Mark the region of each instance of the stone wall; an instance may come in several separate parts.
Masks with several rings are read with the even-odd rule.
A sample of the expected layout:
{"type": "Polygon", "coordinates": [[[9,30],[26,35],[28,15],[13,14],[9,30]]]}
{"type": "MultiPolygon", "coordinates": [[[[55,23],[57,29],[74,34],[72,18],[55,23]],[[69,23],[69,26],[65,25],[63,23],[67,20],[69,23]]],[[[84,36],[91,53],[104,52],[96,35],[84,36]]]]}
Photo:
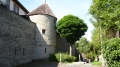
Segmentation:
{"type": "Polygon", "coordinates": [[[55,47],[56,46],[52,45],[47,46],[49,45],[44,46],[46,45],[42,45],[40,46],[35,46],[34,49],[34,60],[44,59],[48,59],[49,55],[55,53],[55,47]]]}
{"type": "Polygon", "coordinates": [[[36,45],[56,45],[56,30],[55,26],[56,18],[53,17],[48,15],[31,15],[33,16],[29,16],[31,21],[37,24],[35,25],[37,26],[35,30],[35,39],[36,45]],[[44,29],[45,32],[44,33],[42,32],[44,29]]]}
{"type": "MultiPolygon", "coordinates": [[[[67,42],[65,38],[59,36],[59,34],[57,34],[56,37],[56,44],[57,44],[55,48],[55,53],[63,52],[64,53],[68,53],[68,55],[70,50],[69,47],[70,49],[70,44],[67,42]]],[[[75,55],[75,46],[73,44],[72,49],[72,55],[75,55]]]]}
{"type": "Polygon", "coordinates": [[[34,51],[33,53],[34,43],[35,43],[34,40],[34,32],[35,24],[27,20],[12,12],[1,6],[0,7],[0,67],[13,67],[13,66],[25,63],[32,61],[33,55],[34,51]]]}
{"type": "Polygon", "coordinates": [[[36,23],[35,32],[35,44],[36,42],[34,49],[34,60],[45,59],[46,59],[50,56],[48,55],[51,54],[55,53],[56,38],[56,31],[55,24],[56,18],[53,17],[48,15],[44,15],[38,14],[40,15],[33,15],[29,16],[31,21],[35,23],[36,23]]]}
{"type": "Polygon", "coordinates": [[[66,40],[65,38],[59,36],[59,34],[57,34],[56,37],[56,45],[57,43],[55,50],[56,53],[61,52],[65,53],[69,53],[69,44],[66,40]]]}

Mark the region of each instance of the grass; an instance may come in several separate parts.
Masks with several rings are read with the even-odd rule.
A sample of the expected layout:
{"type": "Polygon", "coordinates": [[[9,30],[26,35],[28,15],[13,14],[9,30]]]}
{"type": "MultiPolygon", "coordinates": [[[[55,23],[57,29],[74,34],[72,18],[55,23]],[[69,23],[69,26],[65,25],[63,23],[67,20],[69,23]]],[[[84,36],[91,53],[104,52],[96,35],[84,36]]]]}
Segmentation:
{"type": "Polygon", "coordinates": [[[102,65],[102,62],[97,61],[93,61],[92,64],[93,65],[102,65]]]}

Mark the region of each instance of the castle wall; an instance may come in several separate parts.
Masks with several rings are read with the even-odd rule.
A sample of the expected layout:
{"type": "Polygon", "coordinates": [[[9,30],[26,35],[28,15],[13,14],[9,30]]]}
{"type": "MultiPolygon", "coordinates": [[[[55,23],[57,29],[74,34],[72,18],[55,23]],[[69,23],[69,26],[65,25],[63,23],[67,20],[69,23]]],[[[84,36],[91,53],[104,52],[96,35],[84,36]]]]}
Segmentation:
{"type": "Polygon", "coordinates": [[[55,50],[56,53],[61,52],[65,53],[69,53],[69,44],[66,40],[65,38],[61,37],[57,34],[56,39],[56,45],[57,43],[55,50]]]}
{"type": "MultiPolygon", "coordinates": [[[[70,51],[70,43],[67,42],[65,38],[61,37],[57,34],[56,37],[56,44],[57,44],[55,48],[55,53],[63,52],[64,53],[68,53],[69,55],[70,51]]],[[[75,46],[73,44],[72,49],[72,55],[75,55],[75,46]]]]}
{"type": "Polygon", "coordinates": [[[0,7],[0,67],[13,67],[13,66],[25,63],[32,61],[33,57],[33,53],[34,53],[33,51],[35,42],[34,41],[34,32],[35,24],[23,18],[12,12],[1,6],[0,7]]]}
{"type": "Polygon", "coordinates": [[[49,55],[54,53],[55,51],[55,47],[56,46],[52,45],[47,46],[49,45],[44,46],[46,45],[43,45],[39,46],[35,46],[34,49],[34,53],[35,51],[34,56],[34,60],[42,59],[46,59],[50,56],[49,55]]]}
{"type": "Polygon", "coordinates": [[[35,39],[36,45],[56,45],[56,32],[55,23],[56,21],[54,17],[46,15],[32,15],[31,17],[30,15],[30,20],[35,23],[36,23],[36,27],[37,25],[35,32],[36,32],[35,35],[35,39]],[[45,30],[45,33],[41,32],[44,30],[45,30]]]}
{"type": "Polygon", "coordinates": [[[31,16],[30,17],[31,21],[35,23],[36,23],[35,34],[35,39],[36,47],[35,45],[34,50],[35,54],[34,52],[34,58],[35,60],[42,59],[46,59],[50,56],[48,55],[51,54],[55,53],[56,38],[56,31],[55,24],[56,20],[54,19],[57,19],[51,16],[45,15],[33,15],[31,16]]]}

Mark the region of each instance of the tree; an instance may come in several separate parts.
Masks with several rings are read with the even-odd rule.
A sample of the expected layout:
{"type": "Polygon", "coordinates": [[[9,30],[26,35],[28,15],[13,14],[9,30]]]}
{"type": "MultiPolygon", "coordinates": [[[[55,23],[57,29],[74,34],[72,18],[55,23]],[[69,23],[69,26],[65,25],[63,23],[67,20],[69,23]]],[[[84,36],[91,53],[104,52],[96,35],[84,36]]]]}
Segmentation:
{"type": "Polygon", "coordinates": [[[80,39],[82,35],[83,36],[87,30],[88,27],[87,26],[84,22],[83,20],[76,16],[69,14],[71,15],[67,15],[62,18],[58,21],[57,28],[58,32],[59,32],[61,37],[65,37],[68,43],[69,41],[70,45],[70,57],[72,54],[72,46],[78,39],[79,41],[79,37],[80,39]]]}
{"type": "Polygon", "coordinates": [[[108,67],[120,67],[120,38],[112,38],[112,39],[105,41],[104,40],[103,47],[103,51],[104,55],[103,53],[105,59],[106,59],[108,67]]]}
{"type": "Polygon", "coordinates": [[[79,43],[79,47],[78,48],[80,53],[87,53],[89,49],[88,46],[89,42],[86,38],[82,37],[81,39],[80,37],[79,43]]]}
{"type": "Polygon", "coordinates": [[[97,45],[96,46],[93,42],[89,42],[86,38],[82,37],[79,41],[79,48],[78,49],[80,53],[85,55],[86,57],[87,58],[92,60],[93,61],[98,54],[99,49],[98,51],[99,46],[98,48],[97,45]]]}
{"type": "Polygon", "coordinates": [[[116,37],[116,33],[117,33],[119,29],[120,31],[120,19],[119,21],[120,17],[120,7],[119,9],[120,5],[120,0],[103,0],[105,1],[97,0],[93,0],[93,4],[91,6],[89,10],[89,12],[93,17],[93,18],[97,20],[98,23],[99,21],[99,25],[105,30],[107,30],[104,32],[106,32],[108,36],[109,32],[112,34],[110,38],[113,37],[111,38],[116,37]]]}

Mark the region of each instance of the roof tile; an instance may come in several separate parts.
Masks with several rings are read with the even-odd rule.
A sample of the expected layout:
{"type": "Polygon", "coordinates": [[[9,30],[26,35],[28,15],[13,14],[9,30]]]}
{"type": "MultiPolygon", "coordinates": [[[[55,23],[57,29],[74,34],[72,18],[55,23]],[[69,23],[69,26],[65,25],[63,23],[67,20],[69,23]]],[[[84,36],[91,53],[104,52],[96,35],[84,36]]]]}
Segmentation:
{"type": "Polygon", "coordinates": [[[52,11],[48,5],[48,4],[45,3],[43,4],[31,12],[26,15],[30,15],[28,16],[32,15],[36,15],[40,14],[44,15],[48,15],[52,16],[56,18],[52,11]]]}

